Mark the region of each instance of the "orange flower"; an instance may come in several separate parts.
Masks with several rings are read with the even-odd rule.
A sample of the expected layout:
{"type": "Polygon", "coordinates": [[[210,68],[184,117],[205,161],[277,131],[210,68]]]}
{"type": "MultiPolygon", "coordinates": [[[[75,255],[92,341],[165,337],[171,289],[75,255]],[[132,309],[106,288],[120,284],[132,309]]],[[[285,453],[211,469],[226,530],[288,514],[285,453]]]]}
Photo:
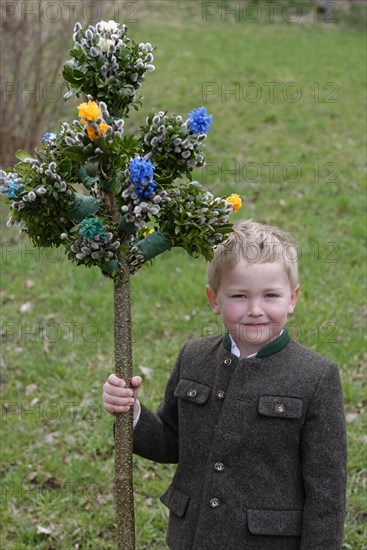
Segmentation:
{"type": "Polygon", "coordinates": [[[231,194],[230,196],[226,198],[226,203],[231,204],[232,206],[233,212],[236,212],[240,209],[242,205],[242,201],[241,197],[237,194],[231,194]]]}
{"type": "Polygon", "coordinates": [[[88,103],[83,103],[78,106],[79,116],[80,120],[84,125],[87,121],[96,121],[97,119],[102,117],[102,113],[100,108],[96,102],[92,101],[88,101],[88,103]]]}

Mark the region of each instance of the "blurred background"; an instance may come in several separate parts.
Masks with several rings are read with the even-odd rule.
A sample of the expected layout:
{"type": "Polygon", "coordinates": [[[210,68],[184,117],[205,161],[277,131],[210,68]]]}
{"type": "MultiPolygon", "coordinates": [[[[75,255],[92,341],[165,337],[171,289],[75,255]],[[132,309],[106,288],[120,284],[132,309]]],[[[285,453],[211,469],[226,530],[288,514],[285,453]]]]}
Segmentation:
{"type": "MultiPolygon", "coordinates": [[[[125,133],[136,133],[150,111],[166,110],[184,116],[194,108],[203,106],[214,115],[206,150],[206,166],[193,174],[215,194],[240,193],[245,204],[234,217],[279,225],[298,241],[301,284],[301,296],[288,328],[296,340],[338,362],[343,382],[349,449],[348,505],[343,550],[366,550],[364,525],[366,517],[365,340],[365,212],[366,2],[362,0],[258,0],[244,1],[156,0],[146,1],[82,0],[3,0],[1,7],[1,85],[0,166],[5,169],[13,165],[17,148],[33,151],[46,131],[56,131],[60,121],[76,119],[78,99],[63,102],[66,85],[61,78],[62,65],[68,60],[74,24],[79,20],[83,25],[111,19],[128,26],[128,35],[140,42],[150,42],[157,48],[154,52],[156,71],[148,75],[143,87],[143,108],[126,120],[125,133]]],[[[75,269],[60,249],[36,250],[16,228],[6,228],[8,204],[1,203],[2,315],[1,393],[2,549],[115,549],[115,514],[113,498],[113,419],[101,409],[102,386],[113,367],[113,309],[112,284],[95,269],[75,269]]],[[[157,407],[178,351],[185,340],[224,331],[205,302],[206,264],[175,250],[158,257],[152,267],[145,267],[133,278],[134,371],[144,378],[141,398],[149,407],[157,407]]],[[[159,465],[135,457],[137,549],[163,550],[168,513],[158,498],[169,485],[175,466],[159,465]]]]}

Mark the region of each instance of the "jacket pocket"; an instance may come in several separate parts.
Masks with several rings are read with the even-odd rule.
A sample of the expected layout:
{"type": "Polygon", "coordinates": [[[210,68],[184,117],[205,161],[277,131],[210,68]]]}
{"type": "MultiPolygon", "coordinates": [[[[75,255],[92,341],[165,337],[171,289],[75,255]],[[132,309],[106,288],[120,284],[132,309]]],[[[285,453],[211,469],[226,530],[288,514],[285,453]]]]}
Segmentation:
{"type": "Polygon", "coordinates": [[[167,490],[160,498],[161,502],[172,512],[179,517],[183,517],[186,511],[188,504],[191,498],[181,491],[176,489],[172,484],[167,490]]]}
{"type": "Polygon", "coordinates": [[[247,523],[249,532],[256,535],[267,535],[300,536],[302,528],[302,522],[303,512],[300,510],[293,510],[289,511],[285,510],[265,510],[247,509],[247,523]]]}
{"type": "Polygon", "coordinates": [[[204,404],[208,399],[211,392],[211,388],[201,383],[187,379],[181,379],[178,384],[174,393],[174,396],[197,404],[204,404]]]}
{"type": "Polygon", "coordinates": [[[258,413],[264,416],[278,418],[302,418],[303,403],[302,399],[283,396],[268,396],[260,396],[258,402],[258,413]]]}

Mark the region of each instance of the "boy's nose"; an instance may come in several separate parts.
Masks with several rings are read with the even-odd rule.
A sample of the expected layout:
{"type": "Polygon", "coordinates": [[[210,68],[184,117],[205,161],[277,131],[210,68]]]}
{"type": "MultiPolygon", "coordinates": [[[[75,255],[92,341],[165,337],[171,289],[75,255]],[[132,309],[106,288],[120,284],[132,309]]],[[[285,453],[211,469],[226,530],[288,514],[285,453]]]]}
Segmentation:
{"type": "Polygon", "coordinates": [[[263,315],[262,309],[261,309],[260,305],[256,302],[251,302],[249,303],[248,314],[250,316],[259,316],[263,315]]]}

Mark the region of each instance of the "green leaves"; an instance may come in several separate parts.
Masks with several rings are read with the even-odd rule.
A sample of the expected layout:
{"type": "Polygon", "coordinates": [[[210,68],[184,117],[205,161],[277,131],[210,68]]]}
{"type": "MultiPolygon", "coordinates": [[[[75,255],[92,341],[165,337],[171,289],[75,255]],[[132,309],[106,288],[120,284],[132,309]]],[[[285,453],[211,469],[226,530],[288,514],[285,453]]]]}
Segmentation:
{"type": "Polygon", "coordinates": [[[63,76],[70,88],[64,95],[65,100],[81,94],[88,95],[88,103],[80,107],[81,123],[62,123],[60,132],[49,134],[36,151],[34,162],[28,162],[32,155],[21,149],[16,154],[19,161],[15,168],[23,182],[13,197],[14,205],[11,215],[13,221],[19,221],[26,225],[31,239],[38,246],[57,246],[64,244],[70,259],[79,265],[98,266],[105,275],[117,280],[120,274],[119,254],[126,256],[131,272],[173,246],[183,247],[192,257],[202,255],[207,259],[211,258],[214,246],[224,240],[231,227],[227,216],[231,209],[222,198],[215,198],[205,191],[198,182],[190,183],[192,170],[203,165],[203,153],[205,135],[194,134],[183,117],[162,112],[150,114],[138,137],[124,134],[124,121],[132,108],[136,110],[141,106],[140,87],[146,72],[154,70],[151,44],[137,43],[126,36],[126,27],[121,28],[115,23],[110,22],[83,29],[79,25],[73,36],[74,46],[70,53],[72,57],[63,67],[63,76]],[[154,173],[140,173],[134,163],[138,160],[154,166],[154,173]],[[73,185],[81,184],[89,191],[87,195],[76,193],[73,185]],[[146,236],[145,224],[155,223],[155,232],[146,236]],[[187,176],[188,182],[176,184],[175,180],[187,176]],[[115,28],[113,35],[105,26],[115,28]],[[97,232],[99,222],[104,232],[97,232]],[[130,166],[135,166],[135,174],[130,166]]]}
{"type": "MultiPolygon", "coordinates": [[[[92,143],[87,143],[89,144],[85,146],[77,145],[73,145],[66,147],[63,151],[64,155],[70,160],[78,163],[82,163],[86,161],[89,157],[94,155],[94,148],[92,143]]],[[[88,176],[94,177],[96,175],[98,168],[98,161],[91,160],[86,163],[84,168],[88,176]]]]}
{"type": "Polygon", "coordinates": [[[167,115],[167,113],[160,112],[150,114],[145,125],[140,128],[143,149],[145,154],[149,154],[151,160],[155,165],[155,181],[163,187],[170,186],[174,180],[185,175],[191,180],[191,171],[196,167],[203,166],[204,159],[203,150],[205,146],[202,137],[199,141],[198,135],[191,133],[182,117],[174,115],[167,115]]]}
{"type": "Polygon", "coordinates": [[[154,66],[149,64],[153,59],[151,44],[142,46],[126,36],[126,30],[117,26],[113,34],[114,38],[109,34],[105,35],[103,30],[89,27],[88,32],[88,40],[86,40],[86,29],[82,29],[74,35],[74,47],[70,50],[71,59],[65,63],[62,73],[65,80],[71,85],[71,89],[64,96],[65,100],[81,93],[85,95],[90,94],[96,99],[102,99],[108,105],[110,113],[116,116],[127,117],[131,107],[137,110],[141,105],[139,89],[144,79],[145,72],[154,70],[154,66]]]}
{"type": "Polygon", "coordinates": [[[12,210],[12,215],[11,217],[13,221],[21,221],[23,225],[27,228],[27,234],[35,246],[44,247],[57,247],[63,242],[60,237],[63,232],[67,232],[72,228],[72,223],[68,217],[68,211],[71,199],[68,195],[58,193],[55,191],[47,194],[46,203],[40,203],[39,200],[25,203],[25,207],[20,210],[12,210]]]}
{"type": "Polygon", "coordinates": [[[68,158],[64,158],[64,159],[60,161],[58,165],[59,173],[64,179],[68,178],[71,174],[72,170],[72,163],[70,159],[68,158]]]}
{"type": "Polygon", "coordinates": [[[119,90],[117,94],[118,98],[124,101],[129,98],[131,97],[134,92],[134,90],[133,86],[129,85],[125,85],[119,90]]]}
{"type": "Polygon", "coordinates": [[[20,162],[16,164],[14,168],[16,172],[22,179],[25,182],[31,174],[32,172],[32,166],[28,163],[22,162],[20,162]]]}
{"type": "Polygon", "coordinates": [[[73,161],[79,162],[84,160],[85,158],[85,154],[82,147],[74,145],[67,147],[64,149],[64,153],[67,157],[73,161]]]}
{"type": "Polygon", "coordinates": [[[202,255],[208,262],[212,258],[214,245],[223,242],[227,234],[232,231],[232,225],[228,220],[232,207],[226,204],[225,199],[215,198],[197,182],[182,183],[170,193],[171,200],[162,208],[157,216],[157,220],[161,233],[170,241],[172,246],[178,246],[184,248],[190,255],[195,257],[202,255]]]}
{"type": "Polygon", "coordinates": [[[99,164],[98,161],[90,161],[86,163],[84,169],[87,175],[91,178],[95,178],[95,176],[97,176],[99,164]]]}
{"type": "Polygon", "coordinates": [[[64,79],[68,82],[72,84],[77,85],[81,83],[85,77],[87,70],[85,67],[76,67],[72,60],[65,63],[62,73],[64,79]]]}
{"type": "Polygon", "coordinates": [[[15,155],[16,157],[17,158],[22,161],[25,161],[26,159],[33,158],[32,155],[25,151],[21,149],[17,150],[15,155]]]}

